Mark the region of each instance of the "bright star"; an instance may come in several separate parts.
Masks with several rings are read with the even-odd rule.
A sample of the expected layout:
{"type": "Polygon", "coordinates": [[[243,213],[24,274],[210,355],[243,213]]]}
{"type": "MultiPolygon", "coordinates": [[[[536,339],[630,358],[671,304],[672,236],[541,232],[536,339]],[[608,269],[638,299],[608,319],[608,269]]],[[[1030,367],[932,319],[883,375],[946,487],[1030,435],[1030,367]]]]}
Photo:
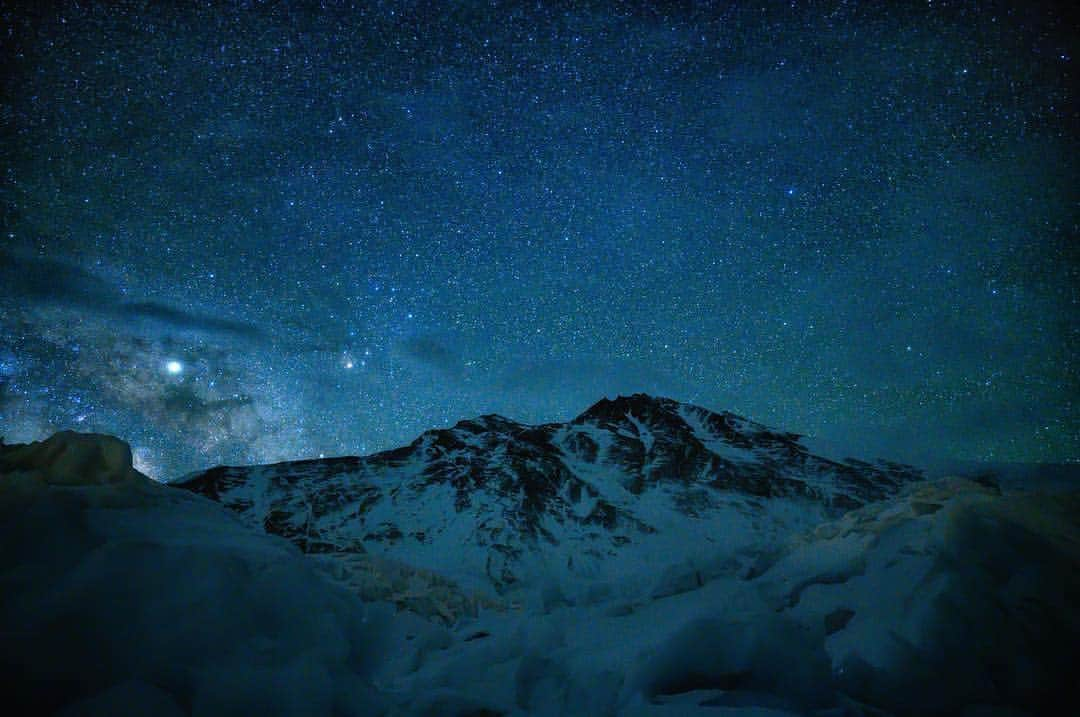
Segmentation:
{"type": "Polygon", "coordinates": [[[166,363],[165,367],[168,373],[172,375],[176,375],[180,374],[183,370],[183,365],[180,361],[176,360],[170,360],[166,363]]]}

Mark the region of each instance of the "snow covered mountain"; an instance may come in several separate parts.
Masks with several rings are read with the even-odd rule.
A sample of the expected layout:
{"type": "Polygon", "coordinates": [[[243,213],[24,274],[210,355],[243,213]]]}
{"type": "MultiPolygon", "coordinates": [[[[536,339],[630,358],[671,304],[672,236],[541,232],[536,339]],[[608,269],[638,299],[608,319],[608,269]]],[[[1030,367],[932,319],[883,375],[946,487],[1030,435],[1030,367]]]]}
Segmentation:
{"type": "Polygon", "coordinates": [[[899,487],[922,476],[916,468],[885,461],[836,460],[812,454],[796,434],[777,431],[731,413],[719,413],[668,399],[639,394],[600,401],[568,423],[525,425],[494,414],[460,422],[451,428],[427,431],[406,447],[364,457],[345,457],[246,467],[220,467],[186,477],[173,485],[208,496],[237,512],[244,522],[289,539],[304,550],[348,563],[351,557],[367,553],[446,576],[468,588],[504,593],[533,582],[581,586],[581,578],[653,580],[674,562],[696,564],[705,571],[752,572],[760,555],[796,532],[863,505],[895,494],[899,487]]]}

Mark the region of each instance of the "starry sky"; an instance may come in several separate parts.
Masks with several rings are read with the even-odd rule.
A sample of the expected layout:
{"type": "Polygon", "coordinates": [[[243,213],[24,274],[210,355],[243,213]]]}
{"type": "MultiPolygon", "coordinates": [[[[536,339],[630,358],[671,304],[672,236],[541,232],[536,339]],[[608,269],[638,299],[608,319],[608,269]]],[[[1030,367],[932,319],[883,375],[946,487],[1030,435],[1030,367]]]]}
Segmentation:
{"type": "Polygon", "coordinates": [[[208,466],[369,452],[403,445],[424,430],[490,411],[528,422],[568,420],[605,395],[643,391],[736,412],[774,426],[901,458],[929,454],[976,460],[1073,461],[1080,459],[1080,185],[1076,83],[1078,21],[1061,4],[1022,2],[386,2],[0,2],[0,133],[0,433],[8,442],[40,439],[61,428],[112,433],[132,443],[138,468],[163,479],[208,466]]]}

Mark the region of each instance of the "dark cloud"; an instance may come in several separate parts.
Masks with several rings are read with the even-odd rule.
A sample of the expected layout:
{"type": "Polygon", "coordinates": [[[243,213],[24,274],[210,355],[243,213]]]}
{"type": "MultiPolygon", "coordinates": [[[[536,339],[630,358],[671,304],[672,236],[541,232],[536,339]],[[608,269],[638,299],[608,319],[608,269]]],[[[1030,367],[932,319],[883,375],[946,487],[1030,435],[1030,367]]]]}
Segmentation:
{"type": "Polygon", "coordinates": [[[424,365],[435,369],[451,377],[457,378],[462,375],[464,363],[460,355],[440,339],[430,335],[417,335],[401,341],[400,347],[404,354],[424,365]]]}
{"type": "Polygon", "coordinates": [[[81,267],[62,261],[13,253],[0,250],[0,281],[7,295],[14,298],[83,309],[124,318],[157,321],[175,328],[201,332],[227,334],[247,338],[258,338],[262,333],[254,324],[211,316],[181,309],[160,302],[140,301],[132,302],[124,301],[122,293],[113,285],[81,267]]]}
{"type": "Polygon", "coordinates": [[[14,398],[11,394],[8,386],[10,382],[0,375],[0,416],[1,418],[8,405],[14,402],[14,398]]]}
{"type": "Polygon", "coordinates": [[[12,253],[0,249],[0,281],[5,293],[13,297],[32,299],[64,305],[93,308],[113,305],[119,301],[120,293],[108,283],[79,267],[61,261],[12,253]]]}
{"type": "Polygon", "coordinates": [[[243,418],[257,424],[262,423],[254,418],[254,399],[246,395],[214,399],[208,398],[189,384],[167,386],[157,398],[155,409],[158,417],[188,430],[207,432],[217,426],[231,427],[236,421],[236,412],[253,414],[243,418]]]}
{"type": "Polygon", "coordinates": [[[115,308],[118,313],[134,317],[155,320],[178,328],[205,332],[226,333],[249,338],[261,337],[261,331],[251,323],[209,316],[185,311],[158,302],[133,302],[120,304],[115,308]]]}

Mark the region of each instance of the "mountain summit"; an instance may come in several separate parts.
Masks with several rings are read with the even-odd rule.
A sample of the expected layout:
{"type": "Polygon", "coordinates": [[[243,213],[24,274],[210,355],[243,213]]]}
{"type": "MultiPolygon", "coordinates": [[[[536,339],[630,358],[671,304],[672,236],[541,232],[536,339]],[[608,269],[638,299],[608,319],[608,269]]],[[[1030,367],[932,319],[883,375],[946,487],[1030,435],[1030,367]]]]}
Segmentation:
{"type": "Polygon", "coordinates": [[[657,571],[671,555],[726,555],[736,569],[750,570],[751,555],[823,520],[896,493],[903,484],[922,477],[917,468],[886,461],[837,460],[812,454],[799,435],[772,429],[732,413],[718,412],[664,398],[636,394],[601,400],[568,423],[525,425],[497,415],[485,415],[424,433],[407,446],[367,456],[300,461],[248,467],[219,467],[186,477],[174,485],[215,499],[238,513],[245,522],[290,539],[305,551],[344,558],[367,552],[442,574],[470,587],[504,592],[523,583],[573,575],[598,579],[657,571]]]}

